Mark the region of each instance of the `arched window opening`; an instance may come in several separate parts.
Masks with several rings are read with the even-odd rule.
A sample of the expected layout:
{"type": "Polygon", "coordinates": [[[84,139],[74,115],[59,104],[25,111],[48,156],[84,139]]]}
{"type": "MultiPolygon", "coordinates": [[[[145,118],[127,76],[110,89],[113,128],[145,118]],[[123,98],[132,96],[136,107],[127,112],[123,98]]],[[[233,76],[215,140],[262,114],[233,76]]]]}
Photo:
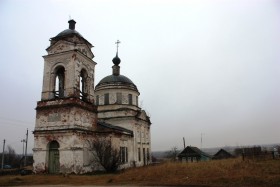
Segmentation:
{"type": "Polygon", "coordinates": [[[82,70],[80,74],[79,86],[80,92],[80,99],[84,101],[87,101],[87,95],[88,97],[87,90],[87,74],[85,70],[82,70]]]}
{"type": "Polygon", "coordinates": [[[60,98],[64,97],[64,91],[65,75],[65,69],[63,67],[59,67],[61,68],[57,69],[55,79],[55,96],[56,98],[60,98]]]}

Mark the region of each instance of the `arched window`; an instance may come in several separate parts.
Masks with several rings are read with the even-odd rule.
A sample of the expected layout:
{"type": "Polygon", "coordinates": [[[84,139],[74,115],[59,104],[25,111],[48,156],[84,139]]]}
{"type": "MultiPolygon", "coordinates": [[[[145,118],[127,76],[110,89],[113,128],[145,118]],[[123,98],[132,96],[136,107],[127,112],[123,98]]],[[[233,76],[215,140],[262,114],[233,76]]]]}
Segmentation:
{"type": "Polygon", "coordinates": [[[65,76],[65,71],[64,67],[59,67],[58,69],[57,67],[55,78],[55,97],[59,97],[60,98],[64,97],[64,92],[65,76]]]}
{"type": "Polygon", "coordinates": [[[83,69],[80,74],[79,88],[80,90],[80,99],[86,101],[87,101],[87,95],[88,97],[87,90],[87,74],[86,70],[83,69]]]}

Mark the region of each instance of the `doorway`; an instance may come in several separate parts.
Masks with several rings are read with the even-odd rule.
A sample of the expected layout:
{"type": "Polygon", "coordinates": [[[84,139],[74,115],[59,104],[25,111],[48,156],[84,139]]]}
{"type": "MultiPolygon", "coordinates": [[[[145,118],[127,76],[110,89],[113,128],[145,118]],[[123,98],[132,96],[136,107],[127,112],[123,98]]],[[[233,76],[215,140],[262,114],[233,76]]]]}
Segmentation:
{"type": "Polygon", "coordinates": [[[58,147],[59,149],[59,143],[56,141],[52,141],[51,143],[50,141],[49,148],[49,164],[48,162],[49,168],[49,173],[52,174],[59,173],[60,168],[59,157],[59,152],[58,147]]]}

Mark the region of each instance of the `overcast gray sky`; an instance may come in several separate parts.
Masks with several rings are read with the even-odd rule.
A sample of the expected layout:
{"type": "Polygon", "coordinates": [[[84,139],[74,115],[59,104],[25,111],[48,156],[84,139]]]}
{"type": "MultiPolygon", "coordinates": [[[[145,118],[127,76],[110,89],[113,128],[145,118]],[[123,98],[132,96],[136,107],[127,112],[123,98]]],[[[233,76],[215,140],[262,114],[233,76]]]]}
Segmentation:
{"type": "MultiPolygon", "coordinates": [[[[121,42],[119,50],[121,73],[131,79],[137,86],[140,92],[140,104],[151,116],[152,123],[151,130],[153,151],[168,150],[173,147],[183,148],[182,137],[186,138],[186,144],[200,147],[201,133],[203,138],[203,147],[256,145],[274,143],[280,143],[280,18],[280,1],[274,0],[114,0],[92,0],[88,1],[54,0],[45,1],[29,0],[0,0],[0,84],[1,88],[0,127],[0,146],[2,151],[3,139],[7,139],[7,144],[15,148],[18,153],[23,152],[20,140],[24,138],[27,127],[30,131],[34,130],[36,101],[40,100],[42,88],[43,68],[43,55],[47,54],[45,50],[49,45],[49,39],[68,27],[69,15],[77,22],[76,30],[95,46],[93,50],[97,64],[96,69],[96,84],[104,77],[111,74],[112,59],[116,51],[114,43],[118,38],[121,42]]],[[[33,135],[31,134],[27,152],[31,152],[33,145],[33,135]]]]}

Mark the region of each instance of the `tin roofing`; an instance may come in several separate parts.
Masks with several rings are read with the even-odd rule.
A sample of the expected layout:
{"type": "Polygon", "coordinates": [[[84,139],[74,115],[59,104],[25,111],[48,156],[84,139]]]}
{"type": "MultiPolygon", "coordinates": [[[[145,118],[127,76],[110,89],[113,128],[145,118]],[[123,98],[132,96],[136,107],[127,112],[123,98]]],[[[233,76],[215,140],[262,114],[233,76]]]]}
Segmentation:
{"type": "Polygon", "coordinates": [[[83,38],[83,37],[79,32],[74,29],[65,29],[65,30],[59,33],[56,37],[59,37],[68,35],[72,34],[76,34],[83,38]]]}
{"type": "Polygon", "coordinates": [[[119,82],[123,83],[132,84],[134,85],[134,83],[127,77],[123,75],[110,75],[105,77],[97,84],[100,85],[98,84],[109,83],[115,83],[119,82]]]}
{"type": "Polygon", "coordinates": [[[127,133],[133,136],[133,131],[127,129],[122,127],[113,125],[105,122],[98,121],[97,124],[103,127],[103,128],[107,128],[115,130],[122,132],[127,133]]]}

